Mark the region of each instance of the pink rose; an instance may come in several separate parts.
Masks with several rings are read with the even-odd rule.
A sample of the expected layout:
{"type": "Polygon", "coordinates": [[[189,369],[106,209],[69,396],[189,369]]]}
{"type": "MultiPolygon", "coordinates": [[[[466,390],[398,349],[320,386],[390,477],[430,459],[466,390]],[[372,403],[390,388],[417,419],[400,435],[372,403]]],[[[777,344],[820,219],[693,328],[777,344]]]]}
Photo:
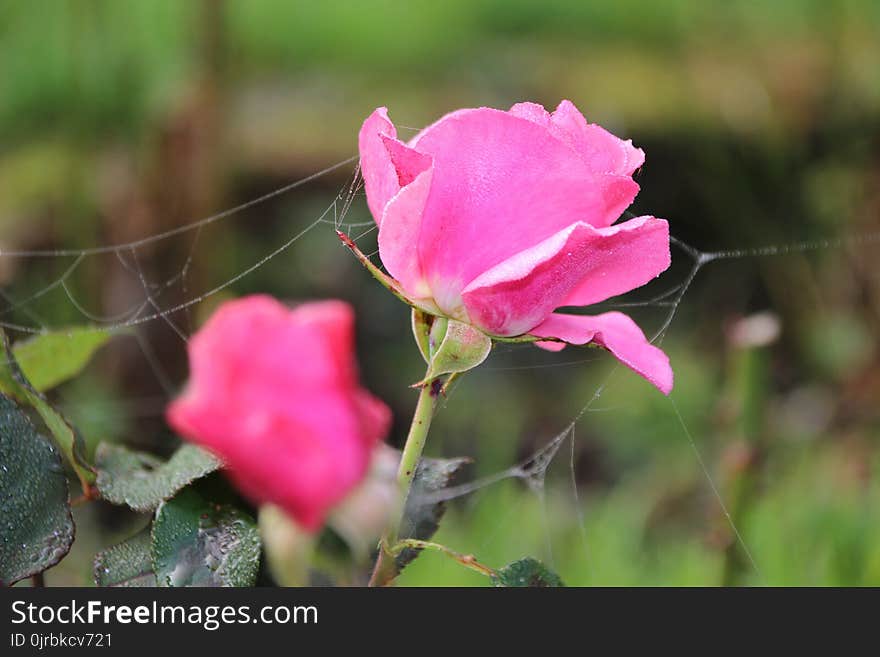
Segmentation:
{"type": "MultiPolygon", "coordinates": [[[[670,266],[668,222],[647,215],[615,224],[640,189],[631,176],[644,162],[644,152],[586,120],[570,101],[563,101],[552,115],[534,103],[519,103],[506,112],[489,108],[463,109],[447,115],[405,143],[399,140],[385,108],[378,108],[364,123],[359,136],[360,161],[369,207],[379,227],[378,239],[382,263],[416,305],[469,324],[491,336],[531,335],[580,345],[592,342],[611,351],[618,359],[668,394],[674,382],[667,355],[647,341],[643,333],[629,317],[616,311],[594,316],[554,313],[560,307],[590,305],[643,286],[670,266]]],[[[540,347],[562,349],[562,342],[539,342],[540,347]]]]}
{"type": "Polygon", "coordinates": [[[342,499],[365,476],[375,444],[385,437],[391,420],[388,407],[359,385],[354,352],[352,308],[340,300],[309,303],[290,309],[268,296],[256,295],[223,304],[189,343],[190,381],[182,396],[168,406],[167,422],[186,438],[216,453],[226,464],[229,476],[243,493],[256,502],[271,502],[283,508],[308,530],[320,528],[327,510],[342,499]]]}

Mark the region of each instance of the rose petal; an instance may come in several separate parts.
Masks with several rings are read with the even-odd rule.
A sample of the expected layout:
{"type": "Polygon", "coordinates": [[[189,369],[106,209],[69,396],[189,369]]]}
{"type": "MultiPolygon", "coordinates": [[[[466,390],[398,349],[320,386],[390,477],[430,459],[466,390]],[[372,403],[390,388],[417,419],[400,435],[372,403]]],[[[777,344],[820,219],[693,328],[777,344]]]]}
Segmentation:
{"type": "Polygon", "coordinates": [[[552,115],[546,111],[543,106],[529,102],[516,104],[511,108],[510,113],[532,121],[547,128],[552,134],[580,154],[591,170],[597,173],[608,173],[629,176],[644,163],[644,151],[633,146],[631,140],[621,140],[600,126],[588,123],[584,117],[571,101],[563,100],[552,115]]]}
{"type": "Polygon", "coordinates": [[[361,435],[361,418],[353,412],[351,400],[345,395],[323,389],[320,395],[293,401],[283,410],[249,406],[227,399],[225,409],[220,412],[217,401],[187,395],[177,400],[168,408],[169,424],[191,441],[216,453],[227,465],[227,472],[244,495],[258,503],[268,501],[285,508],[306,529],[313,530],[319,527],[326,512],[360,481],[367,468],[370,452],[361,435]]]}
{"type": "Polygon", "coordinates": [[[642,216],[597,231],[603,238],[595,240],[588,255],[589,263],[585,268],[583,278],[572,290],[560,305],[565,306],[581,306],[590,305],[630,291],[648,283],[668,268],[671,262],[668,222],[649,216],[642,216]]]}
{"type": "MultiPolygon", "coordinates": [[[[358,374],[353,352],[354,338],[354,312],[351,306],[345,302],[333,300],[302,303],[291,310],[286,310],[286,318],[288,322],[299,325],[304,329],[309,328],[314,329],[310,333],[321,337],[329,355],[332,359],[333,366],[328,368],[328,374],[341,385],[356,385],[358,374]]],[[[322,363],[318,360],[313,366],[322,363]]]]}
{"type": "MultiPolygon", "coordinates": [[[[663,351],[649,343],[644,334],[631,318],[619,312],[609,312],[595,316],[578,316],[555,313],[550,315],[546,321],[529,333],[538,337],[556,338],[570,344],[581,345],[593,342],[606,348],[622,363],[645,378],[667,396],[673,388],[673,373],[667,356],[663,351]]],[[[537,343],[542,347],[557,351],[556,342],[537,343]]]]}
{"type": "Polygon", "coordinates": [[[368,206],[377,224],[381,224],[385,206],[400,190],[411,182],[420,173],[429,167],[431,162],[431,158],[415,151],[396,139],[396,129],[387,114],[387,108],[379,107],[363,123],[359,136],[360,169],[363,176],[368,206]]]}
{"type": "Polygon", "coordinates": [[[627,177],[593,173],[577,153],[535,122],[497,110],[483,108],[454,112],[423,131],[410,143],[411,147],[433,158],[434,168],[432,184],[422,219],[419,247],[422,270],[439,306],[453,316],[461,311],[461,290],[484,271],[579,221],[605,227],[613,222],[632,201],[638,190],[636,183],[627,177]]]}
{"type": "Polygon", "coordinates": [[[614,226],[598,229],[586,223],[576,223],[534,246],[519,253],[481,274],[463,290],[462,297],[470,321],[490,334],[509,336],[525,333],[540,323],[555,309],[564,305],[587,305],[641,286],[667,268],[669,263],[668,227],[665,221],[649,217],[641,217],[614,226]]]}
{"type": "Polygon", "coordinates": [[[532,102],[521,102],[513,105],[508,112],[513,115],[532,121],[548,129],[551,129],[551,115],[542,105],[532,102]]]}
{"type": "Polygon", "coordinates": [[[372,444],[378,443],[387,435],[390,428],[392,417],[390,408],[378,398],[363,389],[358,389],[355,395],[356,408],[364,439],[367,443],[372,444]]]}
{"type": "Polygon", "coordinates": [[[360,171],[363,177],[368,206],[375,220],[380,223],[385,204],[400,190],[398,175],[382,136],[396,138],[396,129],[387,116],[387,108],[379,107],[364,122],[359,134],[360,171]]]}
{"type": "Polygon", "coordinates": [[[386,205],[381,222],[378,237],[379,254],[383,264],[392,277],[396,279],[411,297],[417,299],[431,297],[431,292],[423,276],[418,246],[424,209],[431,188],[433,169],[429,168],[416,176],[411,183],[401,189],[386,205]]]}
{"type": "Polygon", "coordinates": [[[598,125],[588,123],[582,114],[571,101],[563,100],[552,115],[552,123],[555,127],[554,133],[580,153],[594,171],[630,175],[644,163],[645,155],[641,149],[634,147],[631,140],[622,140],[598,125]]]}
{"type": "Polygon", "coordinates": [[[422,172],[428,169],[432,163],[432,158],[413,149],[396,139],[381,135],[382,141],[386,148],[398,178],[398,183],[401,188],[408,185],[422,172]]]}

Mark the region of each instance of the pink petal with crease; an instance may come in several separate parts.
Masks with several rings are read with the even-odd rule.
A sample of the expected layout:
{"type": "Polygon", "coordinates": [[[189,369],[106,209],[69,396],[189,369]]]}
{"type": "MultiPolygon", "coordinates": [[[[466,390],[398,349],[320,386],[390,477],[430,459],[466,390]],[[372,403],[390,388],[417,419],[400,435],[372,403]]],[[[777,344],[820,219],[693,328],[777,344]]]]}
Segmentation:
{"type": "Polygon", "coordinates": [[[649,216],[642,216],[598,231],[605,239],[596,241],[589,255],[589,264],[581,281],[571,291],[560,306],[583,306],[597,303],[640,287],[657,277],[671,265],[668,222],[649,216]]]}
{"type": "MultiPolygon", "coordinates": [[[[555,313],[550,315],[546,321],[529,333],[538,337],[556,338],[570,344],[581,345],[593,342],[606,348],[622,363],[645,378],[667,396],[673,388],[673,373],[667,356],[663,351],[649,343],[644,334],[631,318],[619,312],[609,312],[595,316],[580,316],[555,313]]],[[[538,343],[537,345],[554,351],[558,350],[557,344],[552,342],[538,343]]]]}
{"type": "Polygon", "coordinates": [[[382,135],[381,139],[387,150],[397,176],[398,183],[401,188],[408,185],[421,173],[432,166],[432,158],[409,147],[398,140],[382,135]]]}
{"type": "Polygon", "coordinates": [[[542,322],[554,309],[566,305],[585,305],[597,302],[643,285],[667,268],[670,263],[667,222],[651,217],[641,217],[614,226],[599,228],[580,222],[567,227],[544,241],[515,255],[478,276],[463,290],[462,297],[470,321],[489,334],[509,336],[523,334],[542,322]]]}

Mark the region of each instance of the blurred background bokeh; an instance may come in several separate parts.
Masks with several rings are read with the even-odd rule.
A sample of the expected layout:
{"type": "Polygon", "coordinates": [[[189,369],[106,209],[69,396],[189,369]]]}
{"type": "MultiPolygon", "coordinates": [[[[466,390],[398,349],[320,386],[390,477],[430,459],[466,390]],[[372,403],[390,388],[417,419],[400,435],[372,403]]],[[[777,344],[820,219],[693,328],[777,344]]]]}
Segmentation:
{"type": "MultiPolygon", "coordinates": [[[[76,249],[129,242],[222,211],[356,155],[356,132],[373,108],[386,105],[404,137],[456,107],[573,100],[588,118],[641,145],[647,155],[634,210],[669,219],[674,236],[704,252],[817,241],[814,249],[729,258],[704,266],[684,293],[663,342],[677,374],[672,402],[635,376],[596,351],[568,349],[555,356],[526,346],[498,348],[486,365],[463,378],[438,416],[427,450],[432,455],[473,457],[466,479],[503,472],[554,439],[604,386],[540,481],[504,480],[453,503],[436,540],[495,567],[529,554],[551,563],[568,584],[715,584],[880,585],[880,239],[880,148],[880,4],[876,0],[672,1],[461,0],[427,1],[154,0],[0,2],[0,249],[76,249]],[[713,489],[717,489],[757,568],[736,537],[713,489]]],[[[3,321],[36,328],[78,325],[120,317],[145,301],[144,280],[162,309],[199,296],[243,272],[302,231],[346,191],[355,170],[354,161],[287,193],[194,231],[124,252],[89,255],[51,292],[3,314],[3,321]]],[[[290,300],[339,296],[357,306],[362,377],[395,410],[393,445],[403,438],[423,365],[409,333],[407,309],[371,279],[339,244],[330,224],[320,224],[254,271],[170,319],[188,335],[222,298],[262,291],[290,300]]],[[[165,403],[186,378],[185,344],[167,322],[157,319],[111,341],[82,375],[54,394],[92,446],[109,439],[166,455],[176,444],[161,418],[165,403]]],[[[100,502],[77,508],[78,538],[70,557],[45,575],[49,584],[90,583],[93,552],[129,535],[137,520],[100,502]]],[[[11,300],[23,299],[64,276],[75,257],[1,257],[0,285],[11,300]]],[[[400,578],[404,585],[486,584],[486,580],[439,554],[425,553],[400,578]]],[[[684,282],[693,261],[674,249],[674,267],[657,282],[622,301],[647,300],[684,282]]],[[[628,308],[649,333],[659,328],[674,308],[662,303],[628,308]]],[[[360,194],[345,221],[370,220],[360,194]]]]}

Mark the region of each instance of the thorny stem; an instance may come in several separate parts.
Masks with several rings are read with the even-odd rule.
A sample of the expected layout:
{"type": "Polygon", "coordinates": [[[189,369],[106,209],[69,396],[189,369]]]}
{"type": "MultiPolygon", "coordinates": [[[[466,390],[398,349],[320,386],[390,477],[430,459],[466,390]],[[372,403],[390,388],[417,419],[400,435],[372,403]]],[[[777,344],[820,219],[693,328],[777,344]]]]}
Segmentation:
{"type": "MultiPolygon", "coordinates": [[[[430,378],[432,357],[447,331],[448,320],[432,302],[412,299],[402,290],[398,282],[383,272],[364,255],[352,239],[337,229],[337,234],[340,240],[378,281],[402,301],[431,317],[428,340],[427,352],[420,341],[420,348],[429,364],[425,379],[419,383],[420,393],[397,473],[397,505],[381,539],[379,554],[368,586],[386,586],[393,582],[399,573],[395,558],[411,539],[398,542],[401,523],[405,512],[406,504],[427,437],[438,397],[445,394],[446,388],[459,373],[454,373],[444,379],[442,375],[430,378]]],[[[485,574],[494,572],[478,563],[471,557],[457,553],[437,544],[425,543],[419,547],[431,547],[442,550],[451,556],[458,555],[460,562],[485,574]]],[[[510,338],[497,338],[500,342],[534,342],[544,339],[529,335],[523,335],[510,338]]]]}
{"type": "Polygon", "coordinates": [[[421,389],[409,432],[403,450],[397,475],[398,497],[398,506],[391,518],[381,540],[379,555],[368,586],[385,586],[391,583],[398,574],[395,557],[393,550],[397,543],[406,502],[427,437],[437,400],[443,387],[440,377],[427,382],[421,389]]]}
{"type": "MultiPolygon", "coordinates": [[[[757,485],[768,444],[764,430],[767,369],[767,356],[763,349],[755,347],[734,354],[734,387],[732,397],[739,408],[737,431],[742,439],[726,450],[724,462],[727,480],[726,484],[730,521],[735,526],[740,526],[755,500],[757,485]]],[[[732,536],[725,550],[721,580],[721,586],[734,586],[742,584],[751,558],[748,554],[743,554],[742,546],[732,536]]]]}
{"type": "Polygon", "coordinates": [[[370,272],[372,276],[397,297],[406,304],[420,309],[430,314],[436,314],[439,310],[430,304],[426,305],[409,298],[401,288],[398,282],[383,272],[365,255],[360,250],[352,239],[347,235],[337,229],[336,233],[343,245],[347,247],[355,256],[362,265],[370,272]]]}
{"type": "Polygon", "coordinates": [[[431,549],[443,553],[456,561],[462,565],[483,575],[492,577],[497,574],[494,569],[481,563],[472,555],[459,553],[441,544],[417,539],[405,539],[400,541],[389,550],[395,556],[399,555],[404,549],[413,549],[417,550],[426,549],[431,549]]]}

